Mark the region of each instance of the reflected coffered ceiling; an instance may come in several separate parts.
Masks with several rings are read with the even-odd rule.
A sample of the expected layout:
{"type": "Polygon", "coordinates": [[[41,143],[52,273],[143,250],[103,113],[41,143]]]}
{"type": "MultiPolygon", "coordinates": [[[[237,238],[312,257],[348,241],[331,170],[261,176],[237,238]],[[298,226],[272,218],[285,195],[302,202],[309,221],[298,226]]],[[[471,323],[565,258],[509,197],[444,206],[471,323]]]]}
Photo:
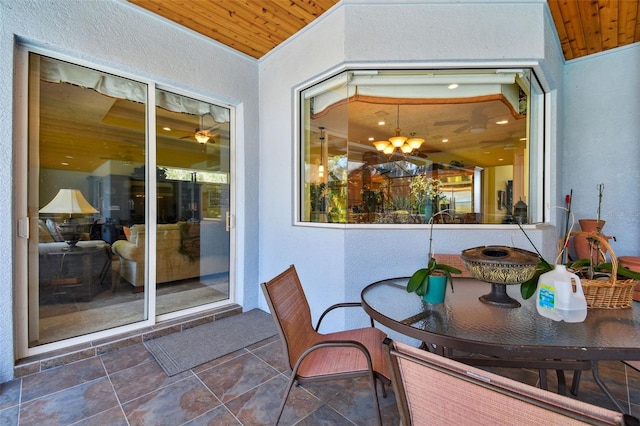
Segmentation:
{"type": "MultiPolygon", "coordinates": [[[[314,119],[314,127],[322,127],[328,130],[327,140],[329,152],[334,155],[343,154],[345,135],[348,131],[348,155],[351,160],[362,161],[365,153],[377,153],[372,144],[374,140],[386,140],[395,134],[395,129],[399,126],[402,136],[426,139],[420,148],[407,156],[415,164],[431,162],[449,164],[454,161],[470,166],[486,167],[513,164],[513,156],[524,149],[526,145],[526,117],[514,115],[504,102],[497,100],[478,103],[440,104],[413,105],[401,103],[398,116],[398,107],[394,104],[380,104],[354,101],[334,107],[326,114],[314,119]],[[482,123],[475,122],[478,116],[482,116],[482,123]],[[482,126],[471,132],[471,126],[482,126]],[[339,129],[344,129],[345,133],[340,133],[339,129]],[[349,116],[348,124],[344,119],[349,116]],[[501,125],[496,122],[507,122],[501,125]]],[[[387,162],[390,157],[382,153],[378,153],[378,162],[387,162]]]]}
{"type": "MultiPolygon", "coordinates": [[[[108,161],[120,162],[133,167],[140,167],[145,161],[146,122],[145,113],[146,104],[105,96],[96,91],[74,85],[42,82],[40,87],[39,132],[40,153],[39,164],[41,168],[93,172],[108,161]]],[[[195,133],[202,123],[197,115],[178,113],[157,107],[156,117],[157,162],[159,166],[168,164],[188,169],[205,167],[212,171],[210,164],[218,164],[221,156],[228,156],[228,143],[220,144],[221,137],[228,141],[229,123],[219,124],[212,138],[204,145],[195,140],[195,133]]]]}

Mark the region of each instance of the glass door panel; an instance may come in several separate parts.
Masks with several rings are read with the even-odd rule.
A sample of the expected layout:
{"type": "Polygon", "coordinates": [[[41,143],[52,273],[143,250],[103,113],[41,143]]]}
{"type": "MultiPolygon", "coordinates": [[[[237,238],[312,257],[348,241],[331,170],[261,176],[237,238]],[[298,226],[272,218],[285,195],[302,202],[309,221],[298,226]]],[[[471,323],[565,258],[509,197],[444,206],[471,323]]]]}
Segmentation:
{"type": "Polygon", "coordinates": [[[227,217],[229,212],[230,188],[229,181],[230,159],[229,109],[162,90],[156,90],[156,104],[157,206],[156,271],[156,314],[160,315],[229,299],[230,285],[229,271],[230,261],[230,242],[227,217]]]}
{"type": "Polygon", "coordinates": [[[29,348],[146,320],[144,294],[134,292],[138,277],[143,277],[144,245],[140,239],[133,247],[123,245],[135,239],[132,231],[130,238],[125,231],[144,224],[145,198],[143,193],[135,192],[136,172],[145,166],[147,86],[134,81],[36,54],[29,53],[29,151],[28,198],[30,223],[28,303],[29,315],[29,348]]]}

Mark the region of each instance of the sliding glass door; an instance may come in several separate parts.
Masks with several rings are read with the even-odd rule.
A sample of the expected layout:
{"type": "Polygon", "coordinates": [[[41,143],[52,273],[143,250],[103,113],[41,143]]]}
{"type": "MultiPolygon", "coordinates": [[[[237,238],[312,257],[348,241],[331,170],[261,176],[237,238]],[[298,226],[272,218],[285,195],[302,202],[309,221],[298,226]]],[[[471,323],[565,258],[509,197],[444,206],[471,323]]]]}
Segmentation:
{"type": "Polygon", "coordinates": [[[156,88],[151,82],[144,83],[38,54],[28,53],[28,148],[24,160],[26,164],[28,217],[27,279],[25,287],[16,289],[25,294],[28,323],[25,341],[28,349],[51,344],[58,347],[87,340],[98,332],[100,336],[153,323],[165,313],[174,316],[230,301],[230,235],[228,226],[230,210],[230,109],[156,88]]]}
{"type": "Polygon", "coordinates": [[[228,227],[229,201],[230,141],[229,132],[230,110],[166,91],[156,89],[157,179],[156,299],[157,315],[165,314],[229,298],[229,232],[228,227]]]}

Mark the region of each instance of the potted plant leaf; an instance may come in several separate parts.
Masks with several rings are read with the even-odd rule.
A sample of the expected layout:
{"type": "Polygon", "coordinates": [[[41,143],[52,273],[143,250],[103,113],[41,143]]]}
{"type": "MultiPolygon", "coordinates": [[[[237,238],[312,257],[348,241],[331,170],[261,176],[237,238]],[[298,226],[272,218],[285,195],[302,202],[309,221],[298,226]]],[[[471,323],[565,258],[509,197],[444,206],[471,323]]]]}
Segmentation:
{"type": "Polygon", "coordinates": [[[429,221],[430,225],[429,249],[427,267],[419,269],[412,275],[407,284],[407,292],[414,292],[428,302],[433,303],[443,303],[447,283],[449,283],[453,293],[453,283],[452,274],[460,274],[461,270],[452,266],[436,262],[432,249],[433,219],[436,216],[447,212],[444,210],[438,212],[431,217],[429,221]]]}

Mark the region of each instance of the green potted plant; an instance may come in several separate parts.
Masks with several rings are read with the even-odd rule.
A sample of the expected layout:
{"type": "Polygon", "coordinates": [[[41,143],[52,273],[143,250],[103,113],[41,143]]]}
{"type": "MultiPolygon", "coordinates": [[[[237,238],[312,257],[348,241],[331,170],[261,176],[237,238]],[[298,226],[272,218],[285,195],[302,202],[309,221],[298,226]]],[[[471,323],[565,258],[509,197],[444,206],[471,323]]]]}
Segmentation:
{"type": "Polygon", "coordinates": [[[410,185],[410,192],[412,201],[417,211],[425,216],[425,220],[429,220],[438,214],[440,202],[446,198],[443,194],[442,189],[443,182],[439,179],[419,175],[412,178],[410,185]]]}
{"type": "Polygon", "coordinates": [[[444,295],[447,283],[450,283],[453,293],[453,283],[452,274],[460,274],[462,270],[446,264],[438,263],[435,258],[432,249],[432,238],[434,217],[447,212],[443,210],[436,213],[429,219],[430,227],[429,246],[427,267],[419,269],[412,275],[407,284],[407,292],[414,292],[428,302],[435,303],[441,303],[444,299],[444,295]]]}

